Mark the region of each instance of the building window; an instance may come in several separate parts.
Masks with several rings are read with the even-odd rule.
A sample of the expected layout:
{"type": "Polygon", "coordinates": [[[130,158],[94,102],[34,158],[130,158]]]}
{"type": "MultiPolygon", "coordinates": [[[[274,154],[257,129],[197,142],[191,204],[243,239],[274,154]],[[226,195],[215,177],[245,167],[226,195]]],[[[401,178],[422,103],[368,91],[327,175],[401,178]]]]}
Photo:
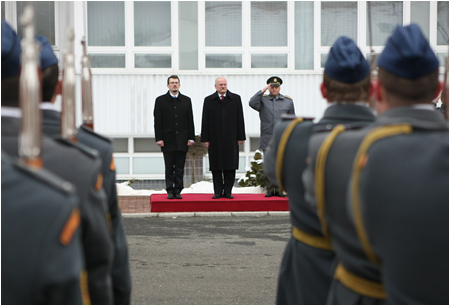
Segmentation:
{"type": "Polygon", "coordinates": [[[128,153],[128,138],[113,138],[112,140],[114,151],[114,153],[128,153]]]}
{"type": "Polygon", "coordinates": [[[252,54],[251,57],[251,68],[287,68],[287,60],[288,62],[287,54],[252,54]]]}
{"type": "Polygon", "coordinates": [[[157,145],[154,138],[134,138],[134,153],[140,153],[157,152],[157,153],[161,152],[161,148],[157,145]]]}
{"type": "Polygon", "coordinates": [[[403,24],[403,2],[397,1],[396,2],[390,1],[383,2],[367,1],[367,37],[366,44],[370,47],[370,39],[372,36],[372,42],[373,46],[384,46],[387,40],[393,32],[396,26],[403,24]],[[371,20],[372,24],[371,29],[372,33],[369,32],[369,28],[368,24],[369,20],[369,11],[371,14],[371,20]]]}
{"type": "Polygon", "coordinates": [[[430,26],[430,2],[422,1],[412,1],[411,4],[411,23],[415,23],[419,25],[424,35],[428,40],[429,38],[430,26]]]}
{"type": "MultiPolygon", "coordinates": [[[[28,5],[32,5],[34,9],[34,13],[35,29],[36,35],[44,35],[53,46],[56,44],[55,37],[55,1],[17,1],[17,24],[18,34],[22,37],[24,37],[23,29],[22,25],[19,21],[24,9],[28,5]]],[[[4,14],[4,1],[2,1],[2,14],[4,14]]]]}
{"type": "Polygon", "coordinates": [[[140,1],[136,1],[134,4],[134,46],[171,46],[171,2],[165,1],[156,1],[152,2],[140,1]]]}
{"type": "Polygon", "coordinates": [[[437,44],[440,45],[448,45],[449,43],[449,32],[448,34],[449,26],[449,2],[447,1],[439,1],[438,3],[437,16],[437,44]]]}
{"type": "Polygon", "coordinates": [[[264,47],[287,46],[287,2],[283,1],[276,2],[274,1],[263,2],[255,1],[251,3],[251,46],[256,47],[264,47]]]}
{"type": "Polygon", "coordinates": [[[242,68],[242,55],[240,54],[206,54],[206,68],[242,68]]]}
{"type": "Polygon", "coordinates": [[[339,37],[344,35],[352,39],[356,42],[357,40],[357,2],[321,2],[321,46],[332,46],[337,39],[339,37]]]}
{"type": "Polygon", "coordinates": [[[91,67],[94,68],[124,68],[126,67],[125,54],[90,54],[91,60],[91,67]]]}
{"type": "Polygon", "coordinates": [[[172,58],[171,54],[135,54],[135,68],[171,68],[172,66],[172,58]]]}
{"type": "Polygon", "coordinates": [[[205,1],[205,46],[212,47],[220,46],[229,47],[242,46],[242,2],[220,1],[205,1]]]}
{"type": "Polygon", "coordinates": [[[314,70],[314,1],[296,1],[295,4],[295,69],[299,70],[302,69],[307,69],[314,70]]]}
{"type": "Polygon", "coordinates": [[[125,23],[124,2],[120,1],[88,1],[87,5],[88,27],[88,46],[125,46],[125,23]]]}
{"type": "Polygon", "coordinates": [[[180,1],[178,4],[178,11],[183,13],[178,15],[179,23],[178,27],[179,31],[179,46],[184,46],[179,49],[179,70],[198,70],[198,55],[199,49],[198,40],[198,2],[194,1],[180,1]]]}

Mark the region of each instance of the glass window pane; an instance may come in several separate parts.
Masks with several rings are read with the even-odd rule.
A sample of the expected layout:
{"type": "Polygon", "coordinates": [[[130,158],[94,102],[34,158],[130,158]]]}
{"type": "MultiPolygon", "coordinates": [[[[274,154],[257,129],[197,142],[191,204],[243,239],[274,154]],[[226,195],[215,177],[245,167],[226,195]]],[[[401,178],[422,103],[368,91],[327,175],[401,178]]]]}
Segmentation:
{"type": "Polygon", "coordinates": [[[352,39],[356,42],[357,40],[357,2],[321,2],[321,46],[332,46],[339,36],[344,35],[352,39]]]}
{"type": "Polygon", "coordinates": [[[287,46],[287,1],[274,1],[260,2],[256,1],[251,3],[251,46],[287,46]]]}
{"type": "Polygon", "coordinates": [[[245,156],[239,156],[239,167],[236,171],[236,173],[245,173],[246,171],[245,172],[246,164],[246,160],[245,156]]]}
{"type": "Polygon", "coordinates": [[[163,156],[161,154],[161,157],[134,157],[133,160],[133,174],[165,174],[165,169],[163,156]]]}
{"type": "Polygon", "coordinates": [[[296,1],[295,4],[295,69],[313,69],[314,67],[314,1],[296,1]]]}
{"type": "Polygon", "coordinates": [[[231,2],[225,1],[205,1],[205,46],[242,46],[242,2],[235,1],[231,2]]]}
{"type": "Polygon", "coordinates": [[[123,54],[90,54],[91,60],[91,64],[92,68],[125,68],[125,55],[123,54]]]}
{"type": "Polygon", "coordinates": [[[114,161],[116,168],[116,174],[130,174],[129,159],[128,157],[114,157],[114,161]]]}
{"type": "Polygon", "coordinates": [[[321,54],[321,68],[325,68],[325,65],[329,54],[327,53],[325,54],[321,54]]]}
{"type": "Polygon", "coordinates": [[[448,54],[449,53],[437,53],[437,59],[438,57],[440,67],[445,67],[445,59],[448,54]]]}
{"type": "Polygon", "coordinates": [[[449,2],[447,1],[440,1],[438,2],[437,25],[437,44],[440,45],[448,45],[449,43],[449,32],[448,34],[449,26],[449,2]]]}
{"type": "Polygon", "coordinates": [[[116,153],[128,153],[128,138],[113,138],[112,141],[115,154],[116,153]]]}
{"type": "Polygon", "coordinates": [[[206,54],[206,68],[242,68],[242,55],[240,54],[206,54]]]}
{"type": "Polygon", "coordinates": [[[17,9],[18,31],[19,35],[23,38],[23,29],[21,24],[19,21],[25,7],[30,4],[34,7],[35,17],[35,27],[36,35],[42,35],[46,37],[52,45],[55,45],[55,20],[54,1],[17,1],[17,9]]]}
{"type": "Polygon", "coordinates": [[[367,1],[367,45],[370,45],[369,18],[369,8],[371,13],[372,31],[372,44],[375,46],[384,46],[389,36],[390,36],[397,25],[403,25],[403,2],[394,2],[390,1],[382,2],[377,2],[367,1]]]}
{"type": "Polygon", "coordinates": [[[5,20],[5,2],[3,1],[1,1],[1,20],[5,20]]]}
{"type": "Polygon", "coordinates": [[[251,137],[250,140],[250,150],[251,152],[255,151],[259,149],[259,145],[260,139],[259,137],[251,137]]]}
{"type": "Polygon", "coordinates": [[[251,67],[254,68],[287,68],[287,54],[269,54],[271,55],[263,54],[252,54],[251,57],[251,67]]]}
{"type": "Polygon", "coordinates": [[[157,145],[154,138],[134,138],[134,152],[137,153],[157,152],[161,152],[161,148],[157,145]]]}
{"type": "Polygon", "coordinates": [[[428,40],[429,38],[430,20],[430,2],[422,1],[412,1],[411,4],[411,23],[415,23],[419,25],[424,35],[428,40]]]}
{"type": "Polygon", "coordinates": [[[170,54],[135,54],[135,68],[170,68],[172,67],[172,63],[171,56],[170,54]]]}
{"type": "Polygon", "coordinates": [[[125,28],[124,5],[124,1],[88,1],[87,6],[88,24],[88,45],[93,46],[125,46],[125,28]]]}
{"type": "Polygon", "coordinates": [[[149,2],[143,1],[136,1],[134,4],[134,19],[135,41],[135,46],[171,46],[171,1],[154,1],[149,2]]]}
{"type": "Polygon", "coordinates": [[[179,14],[179,45],[183,47],[179,49],[179,68],[182,70],[198,70],[198,3],[194,1],[182,1],[178,3],[179,7],[179,12],[183,12],[183,14],[179,14]]]}

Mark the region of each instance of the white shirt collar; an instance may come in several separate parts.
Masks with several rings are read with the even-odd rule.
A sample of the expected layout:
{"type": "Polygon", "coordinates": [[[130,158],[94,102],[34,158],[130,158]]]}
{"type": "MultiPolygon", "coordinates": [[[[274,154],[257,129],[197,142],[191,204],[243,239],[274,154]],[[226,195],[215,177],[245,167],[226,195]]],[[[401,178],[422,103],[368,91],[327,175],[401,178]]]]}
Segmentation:
{"type": "Polygon", "coordinates": [[[40,109],[45,110],[49,110],[58,111],[54,105],[53,103],[49,102],[43,102],[41,103],[40,104],[40,109]]]}
{"type": "Polygon", "coordinates": [[[179,96],[179,92],[178,91],[177,95],[172,95],[169,91],[170,95],[174,98],[177,98],[179,96]]]}
{"type": "Polygon", "coordinates": [[[20,108],[15,107],[1,106],[1,116],[4,117],[10,117],[19,118],[19,120],[22,116],[22,112],[20,108]]]}

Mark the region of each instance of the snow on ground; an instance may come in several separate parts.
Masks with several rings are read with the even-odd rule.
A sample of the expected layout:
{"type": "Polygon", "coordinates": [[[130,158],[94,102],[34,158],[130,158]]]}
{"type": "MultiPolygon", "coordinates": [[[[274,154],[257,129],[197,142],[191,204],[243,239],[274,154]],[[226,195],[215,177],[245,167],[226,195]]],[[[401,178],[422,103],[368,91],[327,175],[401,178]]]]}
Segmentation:
{"type": "MultiPolygon", "coordinates": [[[[119,196],[128,195],[138,195],[145,196],[153,194],[164,194],[166,193],[165,189],[155,190],[136,190],[131,187],[127,185],[127,181],[122,183],[116,184],[117,188],[117,192],[119,196]]],[[[194,193],[199,193],[214,194],[212,182],[201,181],[192,185],[189,187],[182,190],[181,194],[194,193]]],[[[236,194],[243,193],[265,193],[264,188],[258,187],[233,187],[232,193],[236,194]]]]}

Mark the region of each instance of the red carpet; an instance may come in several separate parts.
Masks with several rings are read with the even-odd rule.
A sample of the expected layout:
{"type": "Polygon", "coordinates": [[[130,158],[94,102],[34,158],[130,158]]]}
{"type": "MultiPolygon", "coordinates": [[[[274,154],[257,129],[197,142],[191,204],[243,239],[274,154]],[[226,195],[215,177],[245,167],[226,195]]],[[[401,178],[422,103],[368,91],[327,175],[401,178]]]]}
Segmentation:
{"type": "Polygon", "coordinates": [[[216,199],[212,199],[213,194],[182,194],[183,199],[179,200],[175,199],[171,200],[167,199],[167,194],[152,194],[150,200],[151,212],[209,212],[254,211],[289,211],[289,206],[287,198],[279,197],[271,197],[267,198],[262,194],[233,194],[234,199],[228,199],[224,198],[216,199]]]}

